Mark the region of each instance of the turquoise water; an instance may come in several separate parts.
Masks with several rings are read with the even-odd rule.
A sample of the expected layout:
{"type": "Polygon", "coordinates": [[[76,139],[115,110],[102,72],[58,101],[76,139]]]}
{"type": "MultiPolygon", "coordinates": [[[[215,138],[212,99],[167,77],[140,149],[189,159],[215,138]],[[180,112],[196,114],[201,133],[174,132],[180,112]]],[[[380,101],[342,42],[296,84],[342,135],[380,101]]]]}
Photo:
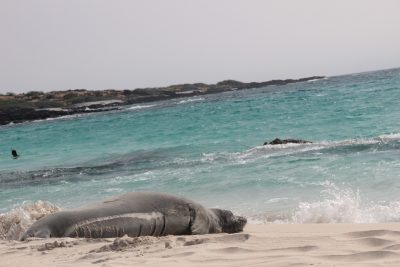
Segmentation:
{"type": "Polygon", "coordinates": [[[400,69],[333,77],[316,81],[231,92],[129,106],[120,111],[68,117],[0,127],[0,213],[5,213],[24,204],[39,200],[49,201],[62,208],[76,207],[89,202],[130,191],[146,190],[167,192],[191,198],[209,207],[227,208],[244,215],[257,222],[377,222],[400,221],[400,69]],[[313,144],[261,145],[277,137],[311,140],[313,144]],[[14,161],[10,155],[10,148],[15,148],[22,157],[14,161]]]}

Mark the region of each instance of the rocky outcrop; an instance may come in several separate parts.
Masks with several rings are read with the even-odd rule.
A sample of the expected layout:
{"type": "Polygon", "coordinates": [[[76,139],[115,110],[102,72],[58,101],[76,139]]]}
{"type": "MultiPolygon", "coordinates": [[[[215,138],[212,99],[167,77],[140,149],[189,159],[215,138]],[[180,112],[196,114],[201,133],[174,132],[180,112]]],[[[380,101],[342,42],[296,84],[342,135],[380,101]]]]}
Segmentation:
{"type": "Polygon", "coordinates": [[[113,110],[118,108],[97,109],[91,110],[93,109],[86,109],[80,108],[64,110],[48,109],[41,109],[39,110],[31,108],[16,108],[11,107],[6,109],[0,109],[0,125],[3,125],[11,123],[19,123],[29,121],[45,119],[50,118],[54,118],[62,116],[77,114],[85,113],[89,113],[113,110]]]}
{"type": "Polygon", "coordinates": [[[272,85],[282,85],[325,78],[320,76],[314,76],[312,77],[297,79],[275,80],[264,82],[252,82],[248,83],[232,80],[227,80],[213,84],[207,84],[201,83],[172,85],[167,87],[151,88],[142,88],[131,90],[118,90],[110,89],[98,91],[93,91],[81,89],[63,91],[41,92],[36,91],[20,94],[9,93],[5,95],[0,95],[0,126],[11,122],[15,123],[27,121],[57,117],[79,113],[83,113],[104,111],[104,109],[114,109],[118,106],[184,97],[247,89],[264,87],[272,85]]]}

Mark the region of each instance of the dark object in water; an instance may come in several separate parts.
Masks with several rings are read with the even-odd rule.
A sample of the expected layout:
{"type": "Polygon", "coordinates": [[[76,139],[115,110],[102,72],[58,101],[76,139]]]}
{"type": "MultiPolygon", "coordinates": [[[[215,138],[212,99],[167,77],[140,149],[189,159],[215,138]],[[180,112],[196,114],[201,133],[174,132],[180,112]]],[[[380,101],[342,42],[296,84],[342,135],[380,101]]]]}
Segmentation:
{"type": "Polygon", "coordinates": [[[11,153],[13,158],[15,159],[19,157],[19,155],[18,155],[16,150],[14,149],[12,149],[11,153]]]}
{"type": "Polygon", "coordinates": [[[266,142],[262,145],[270,145],[285,144],[292,143],[301,144],[308,143],[312,143],[312,142],[304,140],[298,139],[282,139],[276,138],[272,141],[270,142],[266,142]]]}

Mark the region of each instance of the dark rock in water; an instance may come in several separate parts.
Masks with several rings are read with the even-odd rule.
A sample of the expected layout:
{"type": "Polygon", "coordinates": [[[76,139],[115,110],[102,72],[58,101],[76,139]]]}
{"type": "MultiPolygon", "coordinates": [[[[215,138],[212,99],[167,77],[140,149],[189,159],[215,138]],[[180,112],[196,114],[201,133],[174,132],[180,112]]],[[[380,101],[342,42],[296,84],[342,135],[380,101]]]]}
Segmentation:
{"type": "Polygon", "coordinates": [[[292,143],[301,144],[308,143],[312,143],[312,142],[304,140],[298,139],[282,139],[276,138],[272,141],[270,142],[266,142],[262,145],[270,145],[285,144],[292,143]]]}

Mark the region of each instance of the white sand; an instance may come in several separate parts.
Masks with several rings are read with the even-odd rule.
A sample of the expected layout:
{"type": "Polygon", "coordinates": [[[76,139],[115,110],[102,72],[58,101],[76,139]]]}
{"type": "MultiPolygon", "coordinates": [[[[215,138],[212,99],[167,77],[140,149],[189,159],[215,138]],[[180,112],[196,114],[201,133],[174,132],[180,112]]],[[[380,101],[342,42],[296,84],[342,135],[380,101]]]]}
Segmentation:
{"type": "Polygon", "coordinates": [[[117,239],[76,239],[68,238],[46,239],[36,239],[25,242],[0,240],[0,267],[17,266],[158,266],[307,266],[400,266],[400,224],[285,224],[275,225],[248,225],[243,233],[233,234],[220,234],[197,236],[185,236],[149,237],[133,238],[125,237],[117,239]]]}

